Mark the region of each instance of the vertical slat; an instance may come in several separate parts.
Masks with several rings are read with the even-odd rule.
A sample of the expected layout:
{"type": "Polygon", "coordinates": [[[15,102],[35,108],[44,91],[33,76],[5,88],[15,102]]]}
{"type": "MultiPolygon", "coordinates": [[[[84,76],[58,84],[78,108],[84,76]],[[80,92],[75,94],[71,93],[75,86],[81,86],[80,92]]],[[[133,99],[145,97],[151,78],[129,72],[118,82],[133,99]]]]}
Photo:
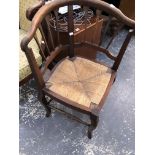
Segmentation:
{"type": "Polygon", "coordinates": [[[52,50],[56,49],[55,48],[54,44],[53,37],[50,26],[49,19],[50,17],[47,15],[45,18],[45,22],[46,20],[48,30],[51,43],[53,49],[52,50]]]}
{"type": "Polygon", "coordinates": [[[134,30],[132,29],[130,29],[126,37],[124,42],[123,43],[118,55],[114,64],[112,68],[113,70],[117,70],[119,66],[124,54],[127,47],[129,43],[133,33],[134,33],[134,30]]]}
{"type": "Polygon", "coordinates": [[[44,61],[45,59],[46,61],[46,57],[43,50],[41,46],[41,41],[40,43],[36,34],[34,35],[34,39],[35,39],[40,50],[40,53],[44,61]]]}
{"type": "Polygon", "coordinates": [[[92,28],[92,31],[91,36],[92,34],[91,39],[91,43],[95,43],[96,42],[96,38],[95,37],[97,34],[98,23],[100,18],[101,12],[101,10],[96,9],[96,19],[95,17],[96,21],[95,24],[92,28]]]}
{"type": "Polygon", "coordinates": [[[87,27],[88,20],[87,22],[88,16],[88,7],[86,6],[84,6],[83,9],[85,13],[84,16],[84,20],[85,30],[87,27]]]}
{"type": "Polygon", "coordinates": [[[43,40],[45,43],[47,50],[47,51],[50,56],[50,51],[49,47],[47,43],[47,41],[44,34],[41,24],[39,27],[41,34],[43,38],[43,40]]]}
{"type": "Polygon", "coordinates": [[[111,38],[108,44],[107,45],[106,49],[108,49],[111,44],[113,41],[113,40],[121,29],[122,29],[124,25],[122,24],[120,24],[120,25],[111,38]]]}
{"type": "Polygon", "coordinates": [[[57,37],[57,42],[59,46],[60,43],[60,38],[58,24],[58,10],[55,10],[54,12],[56,19],[56,25],[57,37]]]}
{"type": "Polygon", "coordinates": [[[74,55],[74,26],[73,11],[73,5],[68,5],[68,26],[69,40],[70,47],[69,48],[69,57],[73,57],[74,55]]]}
{"type": "Polygon", "coordinates": [[[87,6],[83,6],[83,9],[85,13],[84,16],[84,30],[85,28],[84,33],[83,40],[84,42],[88,40],[86,40],[87,36],[86,38],[87,34],[87,28],[88,20],[87,22],[88,16],[88,7],[87,6]]]}

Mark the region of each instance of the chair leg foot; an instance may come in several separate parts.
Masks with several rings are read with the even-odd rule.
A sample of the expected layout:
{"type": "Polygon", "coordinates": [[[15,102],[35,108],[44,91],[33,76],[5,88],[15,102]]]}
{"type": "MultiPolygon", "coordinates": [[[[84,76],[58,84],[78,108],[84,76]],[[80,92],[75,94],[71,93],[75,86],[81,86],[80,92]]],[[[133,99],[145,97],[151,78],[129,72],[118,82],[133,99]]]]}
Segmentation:
{"type": "Polygon", "coordinates": [[[115,76],[113,83],[114,85],[114,83],[116,79],[116,78],[115,76]]]}
{"type": "Polygon", "coordinates": [[[46,115],[44,116],[49,117],[51,114],[51,109],[48,105],[48,103],[44,95],[42,98],[42,104],[44,107],[46,111],[46,115]]]}
{"type": "Polygon", "coordinates": [[[46,110],[46,115],[44,116],[49,117],[51,114],[51,109],[49,108],[47,109],[46,110]]]}
{"type": "Polygon", "coordinates": [[[92,137],[93,128],[90,126],[89,125],[87,135],[90,140],[92,137]]]}
{"type": "Polygon", "coordinates": [[[93,131],[97,126],[99,119],[99,117],[95,115],[91,114],[90,116],[91,122],[90,126],[88,127],[88,131],[87,135],[90,140],[92,137],[92,133],[93,131]]]}

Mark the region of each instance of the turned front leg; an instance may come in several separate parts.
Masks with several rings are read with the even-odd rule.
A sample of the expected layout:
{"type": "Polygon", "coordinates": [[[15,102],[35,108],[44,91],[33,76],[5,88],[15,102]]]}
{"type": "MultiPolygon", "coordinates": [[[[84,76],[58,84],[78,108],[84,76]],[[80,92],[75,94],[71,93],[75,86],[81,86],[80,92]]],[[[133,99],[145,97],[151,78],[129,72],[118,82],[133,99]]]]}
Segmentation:
{"type": "Polygon", "coordinates": [[[46,112],[46,117],[49,117],[51,113],[51,107],[50,109],[49,104],[46,99],[44,94],[39,94],[39,99],[44,108],[45,108],[46,112]]]}

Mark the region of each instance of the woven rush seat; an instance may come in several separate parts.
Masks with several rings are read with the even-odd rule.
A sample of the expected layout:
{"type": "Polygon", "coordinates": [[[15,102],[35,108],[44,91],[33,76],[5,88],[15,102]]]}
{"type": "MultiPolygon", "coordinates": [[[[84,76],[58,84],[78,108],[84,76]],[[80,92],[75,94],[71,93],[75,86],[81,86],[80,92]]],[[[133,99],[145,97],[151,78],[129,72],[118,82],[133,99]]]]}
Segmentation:
{"type": "Polygon", "coordinates": [[[76,103],[84,106],[89,108],[91,103],[99,104],[105,92],[109,82],[112,74],[112,70],[109,68],[105,66],[89,60],[80,57],[68,58],[68,57],[64,59],[52,70],[52,73],[50,77],[46,83],[46,87],[51,91],[60,96],[76,103]]]}

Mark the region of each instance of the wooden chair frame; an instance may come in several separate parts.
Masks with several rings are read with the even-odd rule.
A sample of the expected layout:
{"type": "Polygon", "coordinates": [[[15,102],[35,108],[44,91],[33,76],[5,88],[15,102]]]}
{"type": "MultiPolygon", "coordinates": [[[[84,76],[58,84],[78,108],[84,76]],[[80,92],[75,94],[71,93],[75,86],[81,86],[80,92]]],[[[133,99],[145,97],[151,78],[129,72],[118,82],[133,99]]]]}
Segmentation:
{"type": "MultiPolygon", "coordinates": [[[[32,17],[33,18],[35,14],[39,9],[40,8],[45,4],[45,1],[44,0],[40,0],[39,2],[38,0],[38,3],[31,7],[27,9],[25,14],[28,20],[32,21],[32,17]]],[[[32,73],[19,82],[19,86],[23,85],[24,84],[30,80],[32,77],[33,79],[33,74],[32,73]]],[[[35,37],[34,38],[36,41],[38,45],[38,47],[41,46],[39,42],[37,41],[35,37]]]]}
{"type": "MultiPolygon", "coordinates": [[[[32,25],[26,37],[22,40],[21,45],[22,50],[25,52],[33,74],[38,86],[38,98],[45,108],[47,113],[46,114],[47,117],[50,116],[51,110],[50,106],[45,97],[45,95],[49,96],[53,101],[53,99],[61,103],[70,108],[77,110],[90,116],[91,123],[85,125],[88,125],[88,137],[91,138],[92,136],[92,132],[97,126],[99,118],[99,112],[105,102],[105,100],[116,77],[116,73],[121,61],[130,40],[132,35],[134,32],[135,22],[127,17],[118,9],[112,6],[105,2],[98,0],[57,0],[43,6],[39,10],[35,15],[32,21],[32,25]],[[44,74],[48,68],[48,67],[57,56],[64,50],[68,50],[70,58],[74,57],[74,48],[78,48],[82,46],[89,47],[99,51],[103,53],[109,58],[115,62],[111,68],[112,74],[110,81],[102,98],[98,106],[92,102],[89,108],[69,100],[55,93],[48,90],[45,86],[44,74]],[[116,18],[126,25],[131,27],[125,40],[123,43],[118,55],[114,56],[108,49],[102,47],[88,42],[84,42],[74,43],[74,36],[73,38],[74,27],[73,20],[71,20],[73,16],[73,5],[80,5],[85,6],[86,12],[88,7],[94,7],[98,9],[96,10],[101,10],[116,18]],[[49,52],[49,56],[46,58],[42,69],[39,69],[35,60],[32,49],[28,47],[29,43],[34,36],[36,32],[37,28],[39,28],[42,21],[48,13],[55,10],[59,10],[57,8],[68,5],[68,19],[69,17],[68,26],[69,40],[69,44],[63,45],[59,44],[58,46],[54,47],[53,51],[49,52]]],[[[59,32],[58,34],[58,43],[59,41],[59,32]]],[[[54,67],[56,68],[59,63],[54,67]]],[[[46,46],[46,41],[45,44],[46,46]]]]}

